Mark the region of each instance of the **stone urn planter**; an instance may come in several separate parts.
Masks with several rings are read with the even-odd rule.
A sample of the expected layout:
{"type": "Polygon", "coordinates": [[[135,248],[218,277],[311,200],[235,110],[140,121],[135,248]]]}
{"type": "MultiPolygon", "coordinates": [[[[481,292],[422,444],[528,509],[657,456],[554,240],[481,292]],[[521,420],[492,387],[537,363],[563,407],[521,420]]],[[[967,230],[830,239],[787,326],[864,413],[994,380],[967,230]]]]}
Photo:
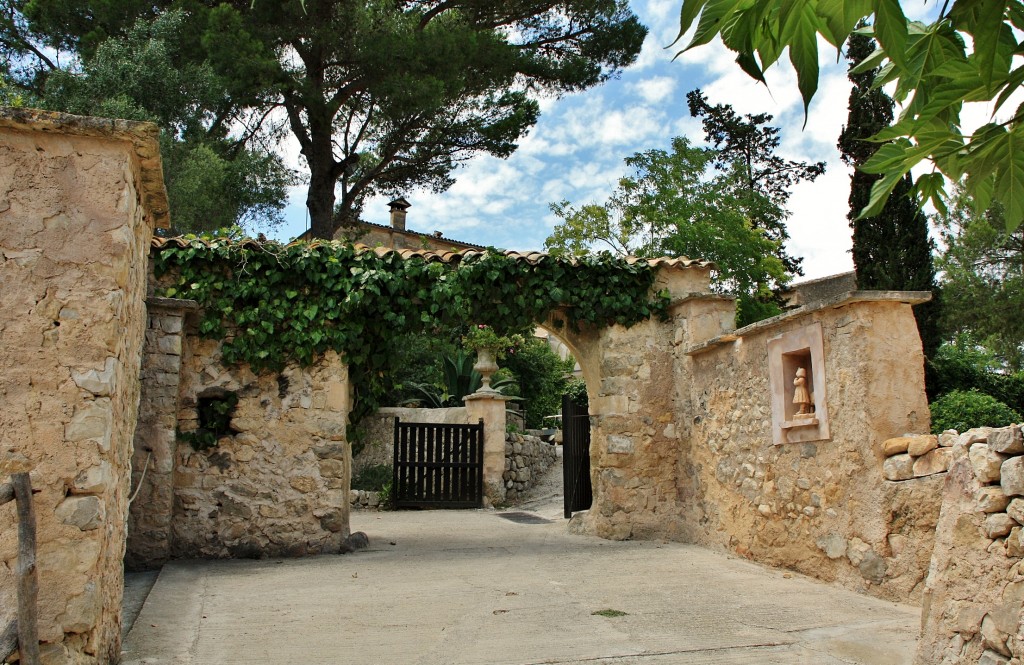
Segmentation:
{"type": "Polygon", "coordinates": [[[493,393],[497,392],[490,385],[492,375],[499,369],[496,360],[496,350],[493,348],[479,348],[477,351],[477,360],[473,368],[481,375],[481,388],[476,392],[482,392],[493,393]]]}

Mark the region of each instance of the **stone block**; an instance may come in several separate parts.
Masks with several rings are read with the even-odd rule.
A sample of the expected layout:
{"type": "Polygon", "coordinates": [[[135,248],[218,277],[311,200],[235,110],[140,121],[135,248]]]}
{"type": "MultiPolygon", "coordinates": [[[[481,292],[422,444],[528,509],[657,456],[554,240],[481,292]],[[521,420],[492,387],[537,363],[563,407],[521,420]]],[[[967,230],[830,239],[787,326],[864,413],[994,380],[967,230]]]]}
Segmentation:
{"type": "Polygon", "coordinates": [[[110,465],[107,461],[100,461],[99,463],[79,473],[74,480],[70,489],[72,494],[100,494],[112,487],[114,483],[110,465]]]}
{"type": "Polygon", "coordinates": [[[320,461],[319,466],[321,475],[326,478],[339,478],[343,477],[345,470],[345,464],[341,461],[333,459],[327,459],[320,461]]]}
{"type": "Polygon", "coordinates": [[[116,360],[112,357],[108,357],[105,362],[103,370],[90,369],[80,370],[71,369],[72,379],[78,387],[90,392],[97,396],[110,396],[114,389],[115,364],[116,360]]]}
{"type": "Polygon", "coordinates": [[[986,516],[983,526],[983,530],[987,538],[992,539],[1003,537],[1008,535],[1014,526],[1019,526],[1017,522],[1010,517],[1005,513],[994,513],[986,516]]]}
{"type": "Polygon", "coordinates": [[[907,452],[912,456],[919,457],[938,447],[938,440],[936,435],[924,435],[922,436],[915,436],[910,439],[907,452]]]}
{"type": "Polygon", "coordinates": [[[981,634],[984,646],[988,649],[995,651],[1008,658],[1011,654],[1007,646],[1006,641],[1009,636],[998,628],[994,620],[990,615],[986,615],[983,619],[981,625],[981,634]]]}
{"type": "Polygon", "coordinates": [[[620,435],[609,435],[607,439],[608,452],[616,454],[632,454],[635,449],[635,445],[633,439],[629,437],[620,435]]]}
{"type": "MultiPolygon", "coordinates": [[[[1010,497],[1003,493],[1001,487],[983,487],[976,493],[975,498],[980,510],[985,513],[1008,512],[1007,508],[1010,503],[1010,497]]],[[[1024,500],[1021,500],[1022,506],[1024,509],[1024,500]]]]}
{"type": "Polygon", "coordinates": [[[938,435],[938,442],[940,447],[951,447],[956,444],[959,435],[956,430],[947,430],[938,435]]]}
{"type": "Polygon", "coordinates": [[[944,472],[948,470],[951,458],[951,450],[947,448],[938,448],[936,447],[921,456],[916,458],[913,465],[913,472],[915,477],[922,477],[944,472]]]}
{"type": "Polygon", "coordinates": [[[989,446],[998,453],[1015,455],[1024,453],[1024,439],[1018,425],[1012,425],[1007,427],[992,430],[989,435],[988,442],[989,446]]]}
{"type": "MultiPolygon", "coordinates": [[[[1005,511],[1008,515],[1020,524],[1024,525],[1024,498],[1013,498],[1012,500],[1004,495],[1008,502],[1005,511]]],[[[999,488],[1000,494],[1002,494],[1001,488],[999,488]]]]}
{"type": "Polygon", "coordinates": [[[976,443],[970,446],[969,456],[972,467],[978,480],[983,483],[1000,483],[1001,467],[1006,457],[994,451],[985,443],[976,443]]]}
{"type": "Polygon", "coordinates": [[[71,421],[66,424],[64,430],[64,439],[69,442],[77,442],[91,440],[98,442],[102,452],[109,452],[112,424],[112,407],[109,399],[99,399],[85,404],[75,409],[71,421]]]}
{"type": "Polygon", "coordinates": [[[886,458],[883,464],[883,476],[886,480],[893,481],[901,481],[910,479],[914,477],[914,458],[905,453],[886,458]]]}
{"type": "Polygon", "coordinates": [[[56,517],[65,524],[75,526],[84,531],[96,529],[102,524],[105,516],[105,509],[99,498],[95,496],[69,496],[55,510],[56,517]]]}
{"type": "Polygon", "coordinates": [[[1007,557],[1015,557],[1019,558],[1024,556],[1024,539],[1021,538],[1024,536],[1024,528],[1015,525],[1007,536],[1005,541],[1006,553],[1007,557]]]}
{"type": "Polygon", "coordinates": [[[1009,662],[1009,658],[991,650],[985,650],[982,654],[977,663],[977,665],[1007,665],[1009,662]]]}
{"type": "Polygon", "coordinates": [[[1001,478],[1000,484],[1004,493],[1010,496],[1024,496],[1024,457],[1013,457],[1003,462],[1000,470],[1001,478]]]}
{"type": "Polygon", "coordinates": [[[316,490],[318,485],[316,479],[310,476],[296,476],[289,479],[289,483],[292,488],[302,493],[309,493],[316,490]]]}
{"type": "Polygon", "coordinates": [[[890,457],[898,454],[902,454],[907,452],[912,437],[896,437],[886,440],[883,444],[883,452],[886,457],[890,457]]]}

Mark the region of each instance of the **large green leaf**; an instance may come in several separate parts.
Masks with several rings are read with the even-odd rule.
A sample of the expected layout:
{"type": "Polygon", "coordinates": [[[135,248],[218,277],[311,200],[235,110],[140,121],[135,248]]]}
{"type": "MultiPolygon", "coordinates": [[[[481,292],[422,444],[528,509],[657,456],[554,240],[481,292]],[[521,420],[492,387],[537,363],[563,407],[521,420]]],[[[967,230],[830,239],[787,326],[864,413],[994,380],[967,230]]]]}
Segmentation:
{"type": "Polygon", "coordinates": [[[906,67],[905,55],[908,35],[907,20],[897,0],[874,0],[875,14],[874,32],[877,40],[892,61],[902,68],[906,67]]]}
{"type": "Polygon", "coordinates": [[[840,47],[862,17],[868,15],[872,12],[872,5],[871,0],[819,0],[816,9],[818,15],[824,22],[827,27],[827,32],[823,34],[833,46],[840,47]]]}

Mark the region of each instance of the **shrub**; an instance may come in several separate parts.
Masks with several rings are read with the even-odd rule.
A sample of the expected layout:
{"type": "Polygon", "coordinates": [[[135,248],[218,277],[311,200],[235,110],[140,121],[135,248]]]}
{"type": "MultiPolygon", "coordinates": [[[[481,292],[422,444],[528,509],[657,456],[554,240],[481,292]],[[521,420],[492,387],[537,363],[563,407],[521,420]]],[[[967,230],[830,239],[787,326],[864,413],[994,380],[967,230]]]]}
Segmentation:
{"type": "Polygon", "coordinates": [[[1022,421],[1019,413],[1002,402],[989,395],[973,390],[969,391],[955,390],[948,393],[931,403],[930,407],[933,433],[939,433],[950,428],[962,432],[973,427],[986,426],[999,427],[1022,421]]]}
{"type": "Polygon", "coordinates": [[[520,389],[520,395],[526,400],[525,411],[526,427],[530,429],[542,428],[544,424],[544,417],[560,413],[561,407],[561,398],[575,364],[572,358],[564,360],[551,350],[546,341],[531,337],[513,354],[509,354],[504,361],[504,366],[512,372],[520,389]]]}
{"type": "Polygon", "coordinates": [[[351,483],[351,489],[367,491],[382,491],[386,485],[391,485],[393,474],[393,468],[389,465],[382,465],[367,466],[353,477],[351,483]]]}
{"type": "Polygon", "coordinates": [[[584,379],[574,377],[568,381],[564,394],[570,398],[572,402],[579,406],[584,407],[588,407],[588,395],[584,379]]]}
{"type": "Polygon", "coordinates": [[[967,335],[961,335],[951,343],[946,343],[941,346],[934,357],[926,363],[926,376],[929,399],[934,400],[954,390],[965,391],[974,390],[993,397],[1019,411],[1024,410],[1024,373],[1009,374],[999,371],[1000,364],[993,354],[967,335]]]}

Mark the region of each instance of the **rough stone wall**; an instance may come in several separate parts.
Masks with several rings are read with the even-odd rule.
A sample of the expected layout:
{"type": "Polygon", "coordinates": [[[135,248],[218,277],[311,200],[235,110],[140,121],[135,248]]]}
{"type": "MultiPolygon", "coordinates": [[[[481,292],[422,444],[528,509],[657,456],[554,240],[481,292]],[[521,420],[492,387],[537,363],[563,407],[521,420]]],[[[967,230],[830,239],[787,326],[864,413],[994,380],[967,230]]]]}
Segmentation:
{"type": "Polygon", "coordinates": [[[935,545],[924,596],[921,636],[915,661],[919,665],[974,663],[1019,665],[1024,662],[1024,571],[1021,564],[1024,547],[1024,445],[1019,425],[998,429],[980,428],[960,434],[950,431],[942,435],[956,441],[951,449],[952,463],[943,488],[941,513],[936,531],[935,545]]]}
{"type": "Polygon", "coordinates": [[[125,567],[131,570],[153,568],[163,564],[170,557],[171,523],[173,511],[173,476],[178,409],[178,395],[185,314],[195,306],[194,302],[155,298],[147,300],[148,319],[142,363],[141,390],[138,424],[135,432],[132,465],[132,486],[137,494],[130,509],[125,567]]]}
{"type": "MultiPolygon", "coordinates": [[[[20,110],[0,110],[0,305],[0,396],[0,451],[21,453],[34,465],[33,480],[38,543],[39,629],[44,662],[79,663],[116,662],[120,654],[120,620],[130,460],[139,391],[139,365],[145,327],[144,303],[148,246],[155,219],[145,207],[145,183],[160,171],[155,126],[20,110]]],[[[14,502],[0,508],[0,616],[17,605],[9,582],[16,565],[17,533],[14,502]]]]}
{"type": "Polygon", "coordinates": [[[398,407],[382,407],[374,414],[364,418],[361,423],[364,433],[360,443],[352,447],[359,447],[359,452],[353,455],[353,474],[358,474],[363,468],[379,465],[392,465],[394,456],[394,420],[397,416],[404,422],[413,422],[447,424],[461,424],[469,422],[466,407],[457,407],[437,409],[398,407]]]}
{"type": "Polygon", "coordinates": [[[505,444],[505,470],[502,476],[506,486],[506,500],[513,503],[520,494],[532,488],[537,480],[554,464],[557,458],[555,447],[542,441],[538,437],[517,433],[508,433],[505,444]]]}
{"type": "Polygon", "coordinates": [[[198,452],[188,443],[179,440],[174,460],[174,506],[170,553],[176,557],[245,557],[290,556],[337,552],[349,531],[350,448],[345,436],[350,397],[346,367],[333,352],[309,369],[290,365],[279,374],[255,374],[246,367],[224,368],[220,363],[220,342],[202,339],[189,332],[182,362],[178,420],[180,430],[187,433],[198,428],[198,399],[233,392],[239,397],[229,424],[234,433],[221,437],[214,447],[198,452]]]}
{"type": "Polygon", "coordinates": [[[923,389],[923,358],[910,304],[882,302],[855,302],[788,317],[743,335],[739,340],[686,353],[682,345],[675,382],[681,393],[676,423],[685,431],[680,441],[681,462],[679,468],[680,519],[687,539],[700,544],[726,548],[763,563],[791,569],[878,596],[902,600],[920,596],[931,552],[942,476],[924,476],[910,482],[883,481],[884,441],[907,432],[928,431],[929,413],[923,389]],[[767,339],[816,322],[822,324],[831,439],[806,443],[772,445],[767,339]]]}

